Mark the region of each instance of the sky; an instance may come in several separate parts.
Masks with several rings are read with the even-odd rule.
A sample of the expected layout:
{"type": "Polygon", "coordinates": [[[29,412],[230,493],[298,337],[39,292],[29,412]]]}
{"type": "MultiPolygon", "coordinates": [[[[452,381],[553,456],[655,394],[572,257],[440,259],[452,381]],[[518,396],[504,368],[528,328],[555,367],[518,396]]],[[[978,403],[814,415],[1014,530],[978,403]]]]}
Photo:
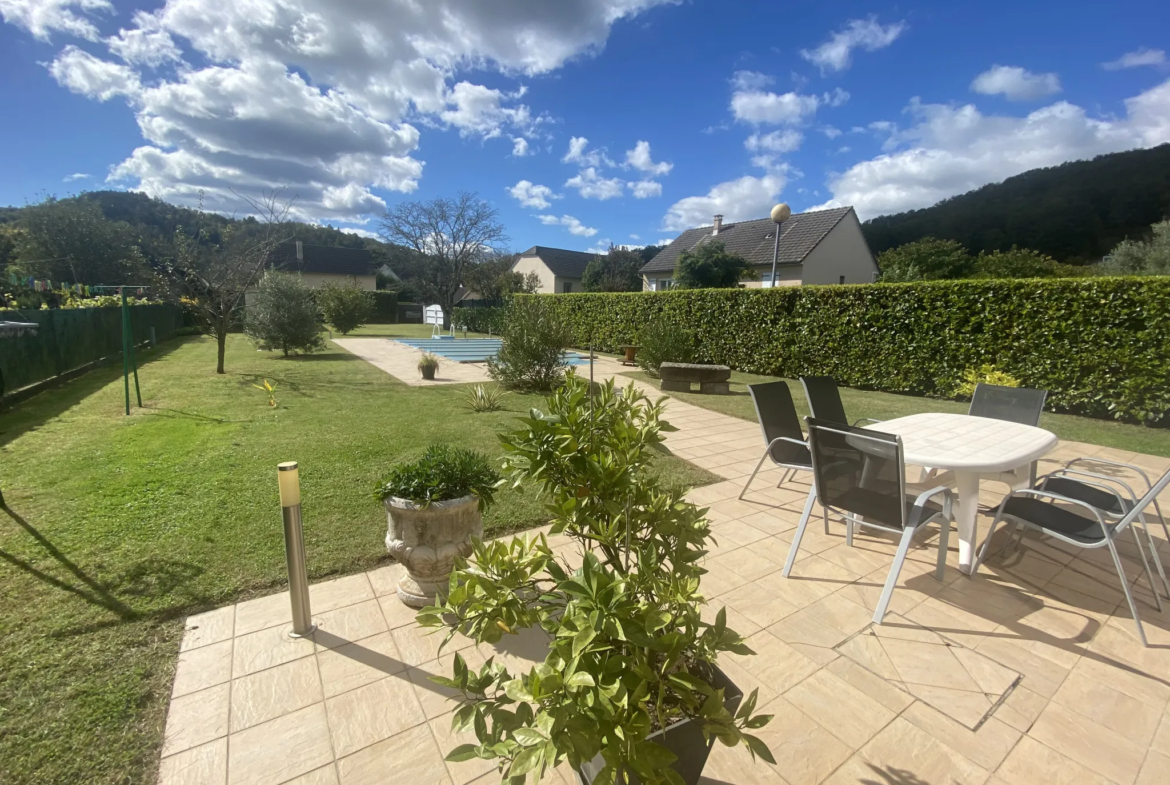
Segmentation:
{"type": "Polygon", "coordinates": [[[0,98],[8,113],[0,125],[0,204],[17,205],[86,190],[132,189],[175,203],[243,215],[249,198],[282,188],[300,219],[375,234],[382,214],[402,202],[476,192],[498,209],[513,251],[541,245],[581,250],[663,243],[720,213],[726,222],[765,217],[776,202],[788,202],[795,212],[849,204],[862,219],[917,208],[1036,167],[1170,142],[1170,2],[1004,2],[798,3],[680,0],[165,0],[139,4],[114,0],[0,0],[0,98]]]}

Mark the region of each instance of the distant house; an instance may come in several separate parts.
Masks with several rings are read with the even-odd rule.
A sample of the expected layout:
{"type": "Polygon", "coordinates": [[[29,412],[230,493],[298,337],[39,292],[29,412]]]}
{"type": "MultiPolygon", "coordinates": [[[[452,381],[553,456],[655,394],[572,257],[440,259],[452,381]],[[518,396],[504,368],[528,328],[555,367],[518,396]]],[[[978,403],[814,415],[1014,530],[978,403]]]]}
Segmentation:
{"type": "Polygon", "coordinates": [[[745,287],[794,286],[816,284],[871,283],[880,271],[862,233],[860,223],[852,206],[794,214],[782,224],[775,281],[771,281],[776,226],[770,218],[723,224],[721,215],[715,215],[713,225],[687,230],[641,268],[645,290],[659,291],[671,288],[679,255],[706,242],[722,241],[727,251],[745,258],[755,269],[759,279],[743,281],[745,287]]]}
{"type": "Polygon", "coordinates": [[[330,282],[343,283],[354,280],[364,289],[375,290],[377,273],[371,252],[363,248],[352,248],[311,245],[296,240],[279,245],[272,256],[272,267],[284,271],[300,273],[310,287],[319,288],[330,282]]]}
{"type": "Polygon", "coordinates": [[[582,252],[538,246],[534,246],[521,254],[511,269],[522,274],[535,273],[540,280],[539,293],[556,294],[582,292],[582,278],[586,265],[594,258],[594,254],[582,252]]]}

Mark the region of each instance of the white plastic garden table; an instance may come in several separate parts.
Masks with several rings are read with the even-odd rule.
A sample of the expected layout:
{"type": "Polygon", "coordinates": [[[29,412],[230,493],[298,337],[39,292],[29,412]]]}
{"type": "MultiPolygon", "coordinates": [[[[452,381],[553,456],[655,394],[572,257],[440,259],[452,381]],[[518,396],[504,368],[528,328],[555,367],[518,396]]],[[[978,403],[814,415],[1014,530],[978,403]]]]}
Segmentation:
{"type": "Polygon", "coordinates": [[[965,573],[969,572],[975,545],[980,479],[986,477],[1005,481],[1003,473],[1012,473],[1012,487],[1025,487],[1031,476],[1031,465],[1052,450],[1058,442],[1056,435],[1041,428],[1005,421],[961,414],[939,413],[920,413],[873,424],[867,427],[877,431],[899,435],[903,442],[905,461],[909,463],[953,472],[957,493],[956,525],[959,541],[959,568],[965,573]]]}

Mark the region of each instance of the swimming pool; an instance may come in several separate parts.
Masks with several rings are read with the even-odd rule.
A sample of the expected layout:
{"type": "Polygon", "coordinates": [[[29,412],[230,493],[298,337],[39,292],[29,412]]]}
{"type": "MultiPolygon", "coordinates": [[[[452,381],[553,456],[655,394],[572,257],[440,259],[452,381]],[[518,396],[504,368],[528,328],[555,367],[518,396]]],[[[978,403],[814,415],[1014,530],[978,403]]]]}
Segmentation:
{"type": "MultiPolygon", "coordinates": [[[[430,339],[392,339],[399,343],[428,352],[453,361],[463,363],[483,362],[490,358],[495,357],[502,345],[502,339],[494,338],[434,338],[430,339]]],[[[573,365],[588,364],[588,357],[576,352],[566,352],[564,356],[568,364],[573,365]]]]}

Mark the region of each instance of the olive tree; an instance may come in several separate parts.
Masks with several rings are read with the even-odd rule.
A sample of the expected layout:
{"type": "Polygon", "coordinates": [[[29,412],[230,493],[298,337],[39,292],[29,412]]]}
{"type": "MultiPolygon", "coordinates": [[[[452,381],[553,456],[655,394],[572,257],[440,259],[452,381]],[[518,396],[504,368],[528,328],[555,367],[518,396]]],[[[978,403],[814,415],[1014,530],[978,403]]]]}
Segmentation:
{"type": "Polygon", "coordinates": [[[286,357],[291,353],[308,353],[324,348],[320,322],[321,312],[315,301],[314,291],[306,285],[299,274],[270,271],[264,274],[246,311],[245,331],[263,350],[281,350],[286,357]]]}
{"type": "Polygon", "coordinates": [[[373,312],[374,304],[374,295],[360,286],[356,281],[350,281],[344,284],[329,283],[317,292],[317,301],[326,322],[343,335],[347,334],[368,321],[373,312]]]}

